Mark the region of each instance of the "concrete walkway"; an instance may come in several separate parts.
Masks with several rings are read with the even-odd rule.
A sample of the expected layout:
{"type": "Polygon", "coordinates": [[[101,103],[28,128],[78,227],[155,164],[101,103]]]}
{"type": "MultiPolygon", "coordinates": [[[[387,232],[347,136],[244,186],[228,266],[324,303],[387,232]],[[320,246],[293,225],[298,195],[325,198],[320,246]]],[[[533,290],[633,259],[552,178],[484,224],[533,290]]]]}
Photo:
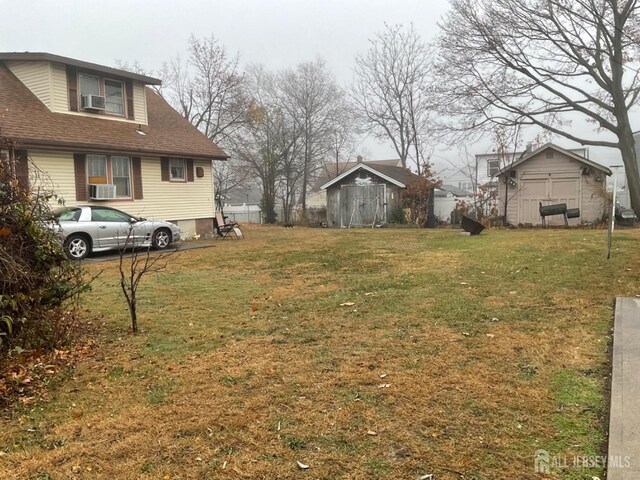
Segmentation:
{"type": "MultiPolygon", "coordinates": [[[[107,261],[120,260],[119,252],[114,250],[115,251],[98,252],[87,258],[82,262],[87,264],[98,263],[107,261]]],[[[176,251],[181,251],[204,248],[209,248],[214,246],[213,240],[210,242],[205,243],[187,242],[181,242],[176,251]]],[[[128,253],[125,256],[126,259],[132,255],[128,253]]],[[[173,245],[169,250],[169,251],[174,249],[173,245]]],[[[158,251],[152,249],[152,253],[158,251]]]]}
{"type": "Polygon", "coordinates": [[[640,298],[619,297],[616,302],[612,362],[611,405],[610,412],[607,480],[640,480],[640,298]]]}

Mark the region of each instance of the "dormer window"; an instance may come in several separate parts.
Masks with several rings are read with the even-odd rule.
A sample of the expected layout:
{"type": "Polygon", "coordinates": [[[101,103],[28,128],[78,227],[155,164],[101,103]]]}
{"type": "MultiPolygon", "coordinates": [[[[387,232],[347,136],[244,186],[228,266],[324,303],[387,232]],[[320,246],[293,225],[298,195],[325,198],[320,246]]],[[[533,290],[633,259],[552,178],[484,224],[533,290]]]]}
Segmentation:
{"type": "Polygon", "coordinates": [[[99,77],[84,74],[80,74],[80,95],[100,95],[100,81],[99,77]]]}
{"type": "Polygon", "coordinates": [[[105,85],[106,111],[111,114],[120,115],[124,115],[123,90],[123,85],[121,81],[106,79],[104,81],[105,85]]]}
{"type": "MultiPolygon", "coordinates": [[[[109,114],[123,116],[124,114],[124,91],[123,82],[111,79],[104,79],[97,76],[86,74],[79,74],[80,96],[83,99],[91,95],[104,97],[104,105],[99,108],[109,114]]],[[[89,107],[84,106],[84,109],[93,109],[89,107]]]]}

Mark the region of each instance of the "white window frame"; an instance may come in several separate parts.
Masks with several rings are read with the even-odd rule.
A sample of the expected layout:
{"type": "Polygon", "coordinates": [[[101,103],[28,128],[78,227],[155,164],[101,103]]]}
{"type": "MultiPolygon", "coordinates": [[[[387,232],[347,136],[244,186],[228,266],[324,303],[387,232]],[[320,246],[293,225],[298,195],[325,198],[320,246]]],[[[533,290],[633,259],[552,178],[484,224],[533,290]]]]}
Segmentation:
{"type": "MultiPolygon", "coordinates": [[[[131,157],[122,155],[114,155],[114,156],[99,154],[87,154],[85,158],[86,170],[87,184],[91,184],[90,179],[92,177],[103,177],[100,175],[90,175],[90,170],[89,166],[91,157],[104,159],[105,167],[105,176],[106,184],[115,185],[113,179],[114,179],[113,170],[113,158],[123,158],[127,159],[128,177],[128,195],[124,196],[118,194],[115,198],[124,200],[133,198],[132,162],[131,157]]],[[[125,177],[116,177],[120,179],[125,177]]]]}
{"type": "Polygon", "coordinates": [[[179,182],[187,182],[187,173],[186,171],[187,167],[187,163],[185,159],[177,158],[169,158],[169,169],[170,181],[179,182]],[[181,164],[182,172],[183,172],[182,177],[174,177],[173,172],[173,167],[175,162],[179,162],[181,164]]]}
{"type": "Polygon", "coordinates": [[[110,156],[110,162],[111,166],[110,170],[111,176],[111,183],[115,186],[114,178],[127,178],[128,182],[127,195],[118,195],[117,186],[116,187],[116,198],[121,199],[132,198],[132,184],[131,171],[132,173],[131,164],[131,157],[118,155],[110,156]],[[116,177],[114,174],[114,159],[125,159],[127,167],[127,177],[120,176],[116,177]]]}
{"type": "Polygon", "coordinates": [[[496,176],[499,172],[500,168],[500,163],[499,159],[489,159],[491,160],[487,160],[487,172],[489,177],[492,178],[496,176]],[[492,164],[495,164],[495,173],[492,174],[492,164]]]}
{"type": "Polygon", "coordinates": [[[125,115],[125,87],[124,82],[116,79],[108,78],[103,78],[104,91],[105,101],[105,112],[110,115],[123,116],[125,115]],[[121,112],[113,112],[108,109],[109,102],[107,95],[107,82],[111,82],[120,84],[121,94],[121,112]]]}
{"type": "Polygon", "coordinates": [[[80,92],[81,97],[84,95],[101,95],[101,80],[99,76],[84,73],[80,73],[78,77],[78,89],[80,92]],[[84,92],[82,90],[82,77],[97,79],[98,85],[98,93],[94,93],[84,92]]]}

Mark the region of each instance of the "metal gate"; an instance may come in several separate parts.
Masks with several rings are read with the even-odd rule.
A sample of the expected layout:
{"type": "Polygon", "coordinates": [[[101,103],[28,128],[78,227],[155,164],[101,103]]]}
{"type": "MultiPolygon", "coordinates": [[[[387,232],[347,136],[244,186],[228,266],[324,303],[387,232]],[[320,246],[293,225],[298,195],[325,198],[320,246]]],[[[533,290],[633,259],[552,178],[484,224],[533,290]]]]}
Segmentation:
{"type": "Polygon", "coordinates": [[[350,228],[355,227],[372,227],[376,224],[386,222],[386,185],[382,184],[372,184],[368,185],[342,185],[340,193],[340,204],[341,226],[350,228]]]}

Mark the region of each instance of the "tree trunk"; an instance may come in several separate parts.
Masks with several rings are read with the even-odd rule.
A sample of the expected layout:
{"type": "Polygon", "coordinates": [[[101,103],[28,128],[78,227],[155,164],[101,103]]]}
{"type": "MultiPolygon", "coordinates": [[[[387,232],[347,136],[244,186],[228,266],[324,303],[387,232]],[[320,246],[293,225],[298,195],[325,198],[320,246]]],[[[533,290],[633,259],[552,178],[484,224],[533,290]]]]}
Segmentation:
{"type": "MultiPolygon", "coordinates": [[[[134,297],[132,296],[132,300],[129,304],[129,308],[132,325],[132,330],[134,334],[139,332],[138,331],[137,316],[136,301],[134,297]]],[[[132,293],[132,295],[135,295],[135,293],[132,293]]]]}
{"type": "Polygon", "coordinates": [[[619,138],[620,141],[619,146],[626,172],[627,186],[631,203],[631,207],[634,211],[637,217],[640,218],[640,178],[635,149],[635,141],[632,133],[629,127],[619,138]]]}

